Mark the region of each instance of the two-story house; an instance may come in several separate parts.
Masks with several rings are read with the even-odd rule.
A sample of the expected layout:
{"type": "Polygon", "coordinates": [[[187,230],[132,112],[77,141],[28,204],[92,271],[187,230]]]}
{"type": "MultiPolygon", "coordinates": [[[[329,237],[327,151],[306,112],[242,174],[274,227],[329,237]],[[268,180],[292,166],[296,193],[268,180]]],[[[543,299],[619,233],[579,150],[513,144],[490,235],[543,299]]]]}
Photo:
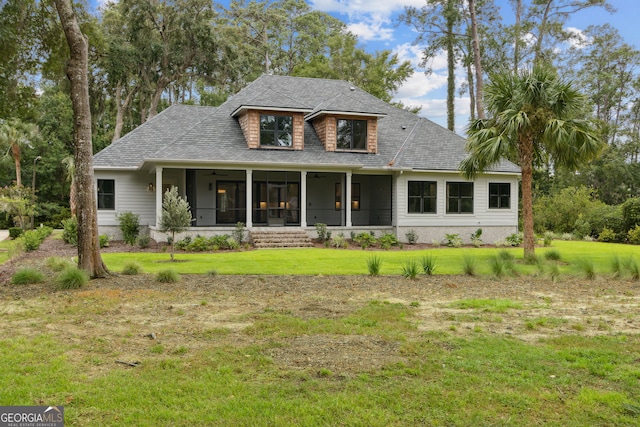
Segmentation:
{"type": "Polygon", "coordinates": [[[161,211],[163,193],[174,185],[190,204],[193,219],[190,234],[208,235],[229,233],[237,222],[244,222],[248,230],[278,227],[307,230],[313,237],[316,223],[325,223],[335,232],[368,231],[393,232],[402,242],[408,230],[415,230],[421,243],[443,239],[448,232],[467,237],[481,227],[485,241],[495,241],[517,231],[519,167],[506,161],[472,181],[464,180],[458,169],[460,161],[466,157],[464,138],[410,112],[391,106],[345,81],[263,75],[218,107],[173,105],[94,156],[94,163],[100,232],[118,237],[117,213],[130,211],[139,215],[141,225],[148,226],[151,237],[160,240],[166,238],[155,230],[161,211]]]}

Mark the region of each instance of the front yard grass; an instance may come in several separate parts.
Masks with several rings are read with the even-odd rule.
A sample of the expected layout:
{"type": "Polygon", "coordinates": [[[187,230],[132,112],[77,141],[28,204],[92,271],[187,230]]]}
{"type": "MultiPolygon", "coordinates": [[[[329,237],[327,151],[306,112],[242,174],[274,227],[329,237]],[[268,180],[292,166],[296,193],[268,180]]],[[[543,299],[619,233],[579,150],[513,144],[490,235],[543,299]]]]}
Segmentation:
{"type": "MultiPolygon", "coordinates": [[[[402,266],[410,259],[419,261],[427,255],[435,258],[436,274],[463,274],[464,259],[471,257],[478,275],[492,275],[492,270],[490,261],[500,254],[507,252],[515,258],[517,274],[529,275],[540,271],[540,266],[523,262],[523,248],[498,249],[493,247],[476,248],[441,248],[421,250],[377,251],[308,248],[298,249],[265,249],[235,252],[193,253],[177,253],[176,258],[177,262],[171,263],[167,253],[103,253],[103,260],[112,271],[119,272],[133,259],[141,265],[143,272],[156,273],[169,267],[181,274],[205,274],[213,269],[219,274],[247,275],[368,275],[367,260],[375,253],[381,260],[380,275],[402,275],[402,266]]],[[[557,263],[560,272],[577,275],[582,273],[579,267],[579,261],[587,259],[593,263],[595,274],[610,273],[613,256],[618,256],[621,261],[636,257],[640,263],[640,246],[593,242],[569,241],[554,241],[552,247],[536,248],[536,255],[542,261],[546,252],[557,251],[562,258],[557,263]]]]}
{"type": "MultiPolygon", "coordinates": [[[[192,347],[194,338],[185,337],[185,344],[175,348],[150,341],[147,352],[141,354],[134,368],[113,364],[119,354],[105,337],[95,337],[84,342],[62,341],[50,332],[31,337],[8,336],[0,340],[0,384],[3,405],[64,404],[66,425],[73,426],[231,426],[319,426],[334,425],[357,426],[424,425],[468,426],[472,425],[565,426],[605,425],[639,425],[640,397],[638,359],[640,355],[639,336],[569,336],[545,339],[533,344],[509,337],[490,335],[477,326],[475,335],[464,338],[445,332],[418,332],[412,325],[411,307],[373,301],[343,319],[303,319],[275,312],[256,313],[255,326],[245,332],[256,339],[231,345],[207,335],[208,345],[192,347]],[[363,334],[398,346],[402,359],[358,372],[334,372],[329,368],[301,369],[278,362],[273,352],[293,346],[292,337],[333,336],[338,342],[363,334]]],[[[64,314],[49,314],[47,324],[61,326],[69,321],[64,314]]],[[[94,312],[80,310],[74,316],[96,319],[94,312]]],[[[117,341],[136,338],[111,336],[117,341]]]]}

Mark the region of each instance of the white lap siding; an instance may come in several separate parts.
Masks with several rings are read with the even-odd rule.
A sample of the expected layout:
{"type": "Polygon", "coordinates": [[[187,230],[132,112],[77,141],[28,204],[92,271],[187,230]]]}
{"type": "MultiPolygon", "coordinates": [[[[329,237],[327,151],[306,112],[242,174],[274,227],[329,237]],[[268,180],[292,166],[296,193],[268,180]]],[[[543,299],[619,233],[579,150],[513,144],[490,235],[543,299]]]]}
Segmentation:
{"type": "Polygon", "coordinates": [[[474,201],[473,213],[446,213],[447,202],[446,183],[451,182],[467,182],[460,174],[454,173],[449,174],[437,173],[404,173],[397,176],[397,215],[398,237],[404,239],[405,232],[412,229],[422,236],[422,243],[429,243],[433,240],[441,240],[447,234],[459,234],[467,243],[470,239],[470,234],[479,228],[483,229],[483,240],[487,243],[492,243],[513,233],[517,232],[518,220],[518,181],[515,175],[482,175],[473,181],[474,201]],[[409,181],[437,182],[437,208],[436,213],[408,213],[408,185],[409,181]],[[511,202],[509,209],[489,209],[489,183],[509,183],[511,191],[511,202]]]}
{"type": "Polygon", "coordinates": [[[111,171],[95,171],[95,180],[104,179],[113,179],[115,186],[115,209],[98,209],[98,224],[101,229],[110,229],[114,226],[119,226],[117,215],[129,211],[139,215],[140,226],[146,226],[155,225],[156,221],[155,196],[155,175],[141,172],[111,171]],[[149,191],[149,186],[150,182],[154,187],[154,191],[149,191]]]}

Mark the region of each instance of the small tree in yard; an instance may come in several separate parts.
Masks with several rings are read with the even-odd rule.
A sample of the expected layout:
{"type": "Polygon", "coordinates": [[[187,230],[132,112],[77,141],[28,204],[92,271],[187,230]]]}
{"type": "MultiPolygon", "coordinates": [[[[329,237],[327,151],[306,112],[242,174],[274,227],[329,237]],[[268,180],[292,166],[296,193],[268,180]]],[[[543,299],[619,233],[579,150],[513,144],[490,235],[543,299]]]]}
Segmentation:
{"type": "Polygon", "coordinates": [[[164,232],[170,232],[172,237],[171,242],[171,260],[174,261],[175,239],[175,234],[184,231],[190,227],[191,223],[191,218],[190,207],[187,201],[179,196],[177,191],[177,187],[173,187],[164,194],[162,209],[162,213],[159,226],[159,231],[164,232]]]}

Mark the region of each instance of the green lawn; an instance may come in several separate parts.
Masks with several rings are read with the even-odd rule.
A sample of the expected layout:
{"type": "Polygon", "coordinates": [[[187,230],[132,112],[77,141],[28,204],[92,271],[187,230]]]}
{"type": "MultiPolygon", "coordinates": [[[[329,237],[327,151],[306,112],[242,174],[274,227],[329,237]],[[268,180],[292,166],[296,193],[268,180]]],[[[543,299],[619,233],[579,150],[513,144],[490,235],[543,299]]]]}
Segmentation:
{"type": "MultiPolygon", "coordinates": [[[[184,346],[172,347],[161,342],[142,343],[136,360],[142,363],[134,368],[116,365],[120,344],[141,339],[135,333],[107,339],[97,335],[82,342],[61,341],[52,332],[32,337],[6,337],[0,340],[0,384],[3,405],[65,404],[66,425],[73,426],[299,426],[477,426],[500,425],[529,426],[628,426],[640,424],[640,370],[636,364],[640,354],[640,337],[617,335],[593,337],[567,336],[528,343],[515,338],[486,334],[478,326],[474,336],[460,337],[453,333],[416,332],[410,307],[399,304],[371,303],[347,317],[335,319],[302,319],[286,313],[262,312],[252,316],[255,325],[245,330],[242,341],[233,345],[224,342],[225,330],[193,331],[184,337],[184,346]],[[326,368],[300,369],[284,366],[271,356],[273,350],[294,345],[289,339],[315,335],[334,336],[338,343],[360,335],[398,347],[401,360],[346,375],[326,368]]],[[[47,323],[61,328],[67,322],[100,321],[94,316],[84,308],[75,308],[73,313],[49,313],[47,323]]],[[[116,314],[110,309],[104,316],[116,314]]]]}
{"type": "MultiPolygon", "coordinates": [[[[587,312],[581,320],[565,316],[552,295],[541,296],[538,287],[524,298],[460,296],[450,301],[433,300],[429,281],[403,281],[386,292],[400,292],[389,300],[378,300],[366,293],[337,292],[339,300],[324,300],[321,287],[302,295],[270,294],[269,301],[231,286],[218,286],[216,276],[190,294],[189,288],[155,286],[150,276],[148,289],[128,289],[126,285],[110,287],[109,281],[77,291],[54,291],[45,283],[37,295],[0,299],[3,321],[0,327],[0,387],[3,405],[64,405],[66,426],[295,426],[483,426],[488,425],[543,426],[640,426],[640,334],[618,332],[609,323],[587,312]],[[351,341],[351,364],[364,366],[355,370],[322,367],[322,356],[351,341]],[[386,348],[393,359],[374,364],[371,360],[386,348]],[[424,330],[425,318],[443,323],[445,328],[424,330]],[[449,315],[437,317],[427,311],[439,307],[447,308],[449,315]],[[492,332],[496,324],[509,324],[510,334],[492,332]],[[320,317],[307,315],[315,307],[325,308],[320,317]],[[118,364],[118,360],[141,363],[135,367],[118,364]],[[418,283],[404,294],[402,283],[418,283]],[[148,332],[159,332],[156,340],[147,337],[148,332]],[[535,334],[549,331],[549,335],[538,339],[535,334]],[[289,353],[305,347],[306,353],[289,353]],[[228,314],[239,307],[245,312],[228,314]],[[333,343],[319,348],[318,343],[333,343]]],[[[344,275],[367,274],[366,259],[375,253],[383,259],[382,274],[399,274],[404,261],[430,255],[437,257],[437,274],[461,274],[464,256],[476,259],[481,273],[492,274],[488,261],[505,250],[492,248],[441,248],[422,251],[374,251],[317,249],[265,250],[176,255],[179,262],[170,263],[168,253],[103,253],[108,266],[116,272],[133,259],[148,273],[172,267],[181,273],[256,274],[249,281],[270,282],[269,274],[344,275]]],[[[581,274],[577,267],[580,260],[590,260],[598,274],[610,274],[611,259],[640,259],[640,246],[556,241],[551,248],[538,248],[538,255],[555,249],[562,259],[554,264],[569,274],[581,274]]],[[[619,293],[606,290],[608,280],[599,280],[593,292],[615,299],[611,314],[626,325],[638,323],[636,282],[624,281],[619,293]],[[628,311],[618,313],[617,301],[628,311]]],[[[537,266],[515,263],[520,272],[536,272],[537,266]]],[[[507,249],[521,262],[522,248],[507,249]]],[[[335,364],[345,359],[342,355],[335,355],[335,364]]]]}
{"type": "MultiPolygon", "coordinates": [[[[134,261],[140,264],[145,272],[151,273],[170,268],[182,274],[203,274],[214,270],[220,274],[257,275],[360,275],[368,273],[367,259],[376,254],[382,259],[381,275],[396,275],[401,274],[403,264],[412,259],[418,260],[429,254],[436,258],[436,274],[463,274],[463,258],[468,257],[474,258],[479,274],[492,274],[488,260],[503,252],[509,252],[516,258],[518,271],[522,274],[533,274],[539,267],[532,265],[526,265],[522,262],[523,252],[522,248],[498,249],[492,247],[482,248],[442,248],[425,250],[383,251],[304,248],[305,249],[265,249],[235,252],[193,253],[176,252],[176,262],[170,263],[168,253],[103,253],[103,260],[112,271],[121,271],[126,263],[134,261]]],[[[610,272],[612,258],[617,255],[623,262],[634,256],[640,263],[640,246],[594,242],[554,241],[552,247],[536,249],[536,253],[540,259],[544,259],[544,253],[555,250],[562,256],[558,267],[562,273],[580,274],[575,264],[580,260],[592,260],[597,274],[610,272]]]]}

